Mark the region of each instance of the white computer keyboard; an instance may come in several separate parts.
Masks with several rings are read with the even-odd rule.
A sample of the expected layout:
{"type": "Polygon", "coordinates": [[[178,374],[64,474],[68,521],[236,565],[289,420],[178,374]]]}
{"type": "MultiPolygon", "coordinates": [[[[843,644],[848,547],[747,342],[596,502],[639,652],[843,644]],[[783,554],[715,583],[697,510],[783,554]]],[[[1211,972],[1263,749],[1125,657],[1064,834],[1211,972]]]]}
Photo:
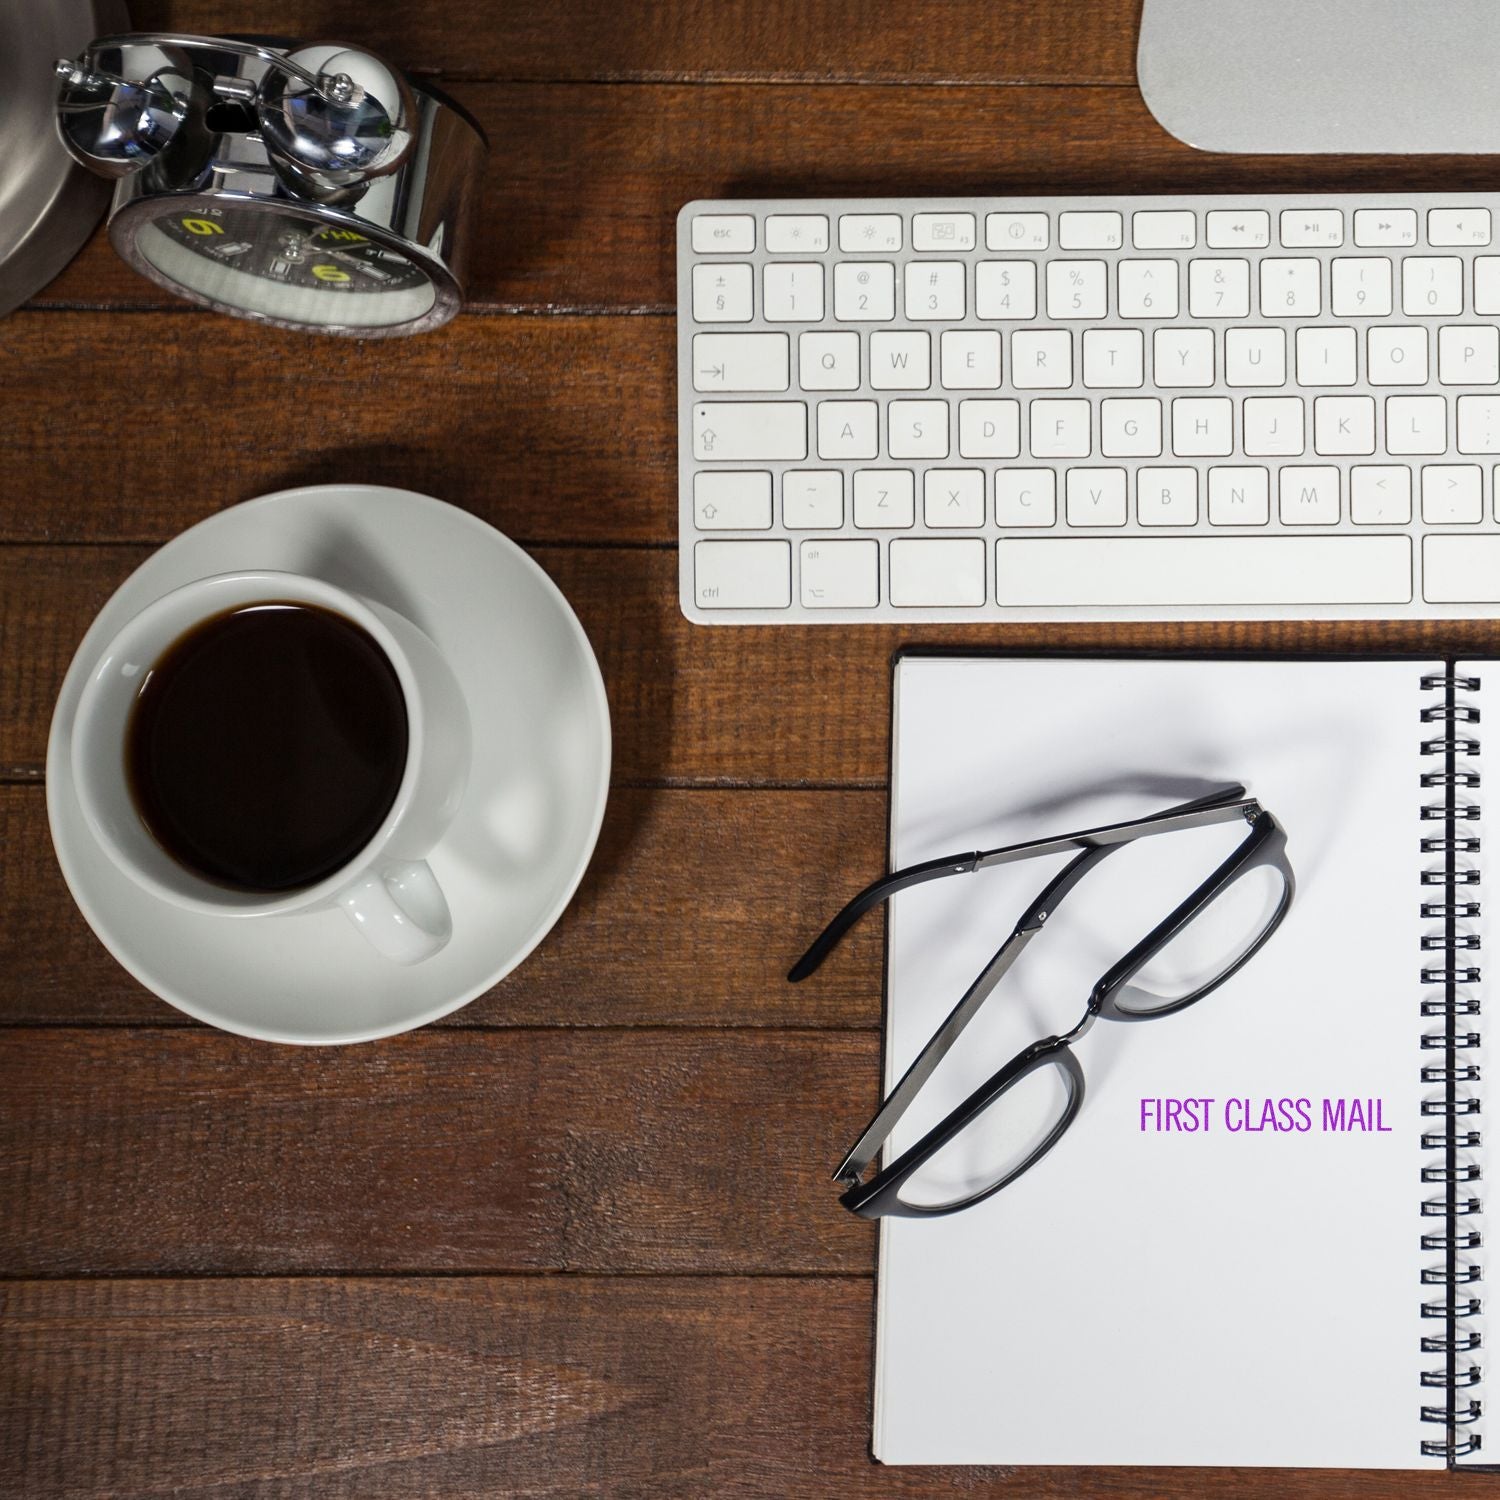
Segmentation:
{"type": "Polygon", "coordinates": [[[678,217],[681,605],[701,623],[1250,618],[1427,618],[1500,615],[1500,322],[1500,194],[1317,195],[691,202],[678,217]]]}

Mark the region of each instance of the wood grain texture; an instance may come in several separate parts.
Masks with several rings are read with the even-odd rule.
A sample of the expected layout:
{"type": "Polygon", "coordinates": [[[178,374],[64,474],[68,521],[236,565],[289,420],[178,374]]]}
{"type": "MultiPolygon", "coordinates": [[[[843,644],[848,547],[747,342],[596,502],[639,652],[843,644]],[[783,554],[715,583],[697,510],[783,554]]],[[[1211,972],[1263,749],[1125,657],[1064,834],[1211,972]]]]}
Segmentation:
{"type": "MultiPolygon", "coordinates": [[[[1016,1500],[1436,1500],[1456,1492],[1452,1475],[1234,1470],[884,1468],[868,1455],[870,1286],[861,1280],[507,1278],[0,1284],[0,1339],[13,1357],[0,1362],[0,1490],[32,1500],[72,1500],[85,1494],[133,1500],[170,1494],[184,1500],[463,1500],[584,1500],[843,1500],[1000,1495],[1016,1500]]],[[[1464,1476],[1462,1494],[1494,1494],[1494,1478],[1464,1476]]]]}
{"type": "MultiPolygon", "coordinates": [[[[615,788],[591,868],[568,910],[540,948],[492,992],[437,1025],[446,1026],[875,1026],[880,1022],[880,916],[865,920],[816,979],[793,987],[784,980],[790,964],[841,902],[884,867],[886,798],[880,791],[681,791],[615,788]]],[[[138,985],[92,935],[68,893],[51,848],[41,785],[0,785],[0,1024],[197,1025],[138,985]]]]}
{"type": "MultiPolygon", "coordinates": [[[[682,205],[697,198],[759,196],[1242,192],[1473,188],[1474,160],[1460,157],[1234,157],[1194,151],[1161,130],[1133,88],[1028,87],[568,85],[475,83],[455,89],[492,140],[481,232],[471,247],[469,306],[489,311],[671,311],[675,305],[675,218],[682,205]]],[[[101,233],[37,301],[50,307],[183,307],[120,263],[101,233]]],[[[1076,2],[1049,7],[1063,14],[1076,2]]]]}
{"type": "Polygon", "coordinates": [[[408,69],[464,79],[764,81],[771,79],[1031,83],[1048,80],[1131,83],[1140,0],[1067,0],[1066,4],[1038,5],[1028,0],[882,0],[878,7],[856,0],[674,0],[615,0],[604,6],[585,0],[540,0],[465,7],[396,0],[372,7],[354,0],[134,0],[130,12],[137,28],[358,41],[408,69]]]}
{"type": "Polygon", "coordinates": [[[875,1240],[838,1205],[830,1171],[877,1103],[879,1039],[876,1033],[633,1031],[427,1031],[347,1049],[275,1048],[209,1030],[0,1029],[0,1266],[9,1275],[551,1271],[869,1273],[875,1240]]]}
{"type": "MultiPolygon", "coordinates": [[[[611,707],[617,783],[883,785],[888,767],[890,658],[904,643],[987,646],[1015,651],[1070,649],[1326,652],[1372,650],[1492,654],[1500,645],[1500,621],[1279,623],[912,626],[890,625],[704,628],[687,624],[677,605],[676,552],[585,547],[531,548],[576,610],[600,659],[611,707]]],[[[146,555],[145,549],[120,547],[0,547],[0,638],[19,647],[0,653],[0,768],[13,777],[36,777],[42,767],[53,702],[74,649],[110,592],[146,555]]]]}

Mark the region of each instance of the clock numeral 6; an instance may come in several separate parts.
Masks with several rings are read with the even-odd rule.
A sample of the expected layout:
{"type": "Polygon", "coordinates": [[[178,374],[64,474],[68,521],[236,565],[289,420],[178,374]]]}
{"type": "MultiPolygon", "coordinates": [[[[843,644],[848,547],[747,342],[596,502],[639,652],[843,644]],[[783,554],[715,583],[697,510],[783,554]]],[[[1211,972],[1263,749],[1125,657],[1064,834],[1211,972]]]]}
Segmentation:
{"type": "Polygon", "coordinates": [[[224,233],[223,226],[208,219],[189,217],[181,220],[183,228],[194,235],[205,236],[224,233]]]}
{"type": "Polygon", "coordinates": [[[312,273],[317,279],[327,282],[347,282],[352,279],[347,272],[331,264],[323,263],[312,266],[312,273]]]}

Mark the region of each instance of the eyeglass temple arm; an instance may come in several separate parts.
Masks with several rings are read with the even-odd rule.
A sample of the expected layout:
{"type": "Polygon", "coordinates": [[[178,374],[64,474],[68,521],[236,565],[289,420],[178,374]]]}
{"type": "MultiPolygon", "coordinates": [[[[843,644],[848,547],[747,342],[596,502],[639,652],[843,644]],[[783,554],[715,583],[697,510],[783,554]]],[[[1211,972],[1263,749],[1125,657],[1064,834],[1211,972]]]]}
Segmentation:
{"type": "Polygon", "coordinates": [[[835,1179],[851,1185],[859,1181],[904,1111],[983,1004],[1065,896],[1099,860],[1109,853],[1114,845],[1099,845],[1083,849],[1047,886],[1022,916],[1014,929],[908,1069],[834,1173],[835,1179]]]}
{"type": "Polygon", "coordinates": [[[1123,843],[1135,838],[1227,821],[1240,817],[1253,818],[1260,810],[1254,799],[1246,799],[1243,784],[1229,784],[1203,796],[1148,817],[1099,827],[1044,840],[1030,841],[986,851],[975,851],[932,860],[886,875],[869,884],[838,912],[787,974],[789,982],[798,983],[816,971],[849,930],[868,911],[900,891],[936,879],[1073,849],[1123,843]]]}

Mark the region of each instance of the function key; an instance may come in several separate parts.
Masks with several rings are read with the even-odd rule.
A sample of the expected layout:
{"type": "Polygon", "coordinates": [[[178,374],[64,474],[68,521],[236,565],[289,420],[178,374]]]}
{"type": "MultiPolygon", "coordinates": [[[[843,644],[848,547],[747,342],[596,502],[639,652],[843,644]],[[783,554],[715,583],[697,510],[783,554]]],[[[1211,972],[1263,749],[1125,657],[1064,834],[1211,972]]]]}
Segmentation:
{"type": "Polygon", "coordinates": [[[1354,213],[1354,241],[1358,247],[1401,247],[1414,246],[1417,242],[1417,215],[1415,209],[1363,209],[1354,213]]]}
{"type": "Polygon", "coordinates": [[[974,215],[967,213],[919,213],[914,215],[912,229],[913,249],[919,252],[934,251],[973,250],[976,242],[976,229],[974,215]]]}
{"type": "Polygon", "coordinates": [[[1435,247],[1458,247],[1489,246],[1491,239],[1491,215],[1489,209],[1473,208],[1436,208],[1429,211],[1427,227],[1429,244],[1435,247]]]}
{"type": "Polygon", "coordinates": [[[771,215],[766,219],[765,230],[766,249],[772,253],[822,253],[829,247],[829,222],[825,215],[771,215]]]}
{"type": "Polygon", "coordinates": [[[1059,243],[1061,248],[1071,250],[1120,248],[1123,242],[1123,217],[1118,211],[1072,211],[1059,214],[1059,243]]]}
{"type": "Polygon", "coordinates": [[[696,254],[723,253],[743,254],[752,252],[755,247],[755,221],[752,215],[699,215],[692,220],[692,248],[696,254]]]}
{"type": "Polygon", "coordinates": [[[1135,249],[1173,249],[1194,247],[1196,243],[1196,216],[1192,210],[1177,211],[1137,211],[1132,216],[1132,235],[1135,249]]]}
{"type": "Polygon", "coordinates": [[[847,214],[841,216],[839,222],[839,238],[840,250],[845,253],[856,253],[862,251],[882,252],[901,249],[903,241],[903,222],[900,214],[847,214]]]}
{"type": "Polygon", "coordinates": [[[1287,248],[1312,248],[1341,246],[1344,240],[1343,214],[1341,210],[1312,208],[1302,209],[1282,210],[1279,224],[1281,244],[1287,248]]]}
{"type": "Polygon", "coordinates": [[[1270,222],[1268,210],[1212,210],[1206,216],[1206,241],[1209,248],[1266,248],[1270,240],[1270,222]]]}
{"type": "Polygon", "coordinates": [[[986,215],[986,246],[993,251],[1019,251],[1048,248],[1050,240],[1048,215],[1044,213],[1011,213],[995,212],[986,215]]]}

